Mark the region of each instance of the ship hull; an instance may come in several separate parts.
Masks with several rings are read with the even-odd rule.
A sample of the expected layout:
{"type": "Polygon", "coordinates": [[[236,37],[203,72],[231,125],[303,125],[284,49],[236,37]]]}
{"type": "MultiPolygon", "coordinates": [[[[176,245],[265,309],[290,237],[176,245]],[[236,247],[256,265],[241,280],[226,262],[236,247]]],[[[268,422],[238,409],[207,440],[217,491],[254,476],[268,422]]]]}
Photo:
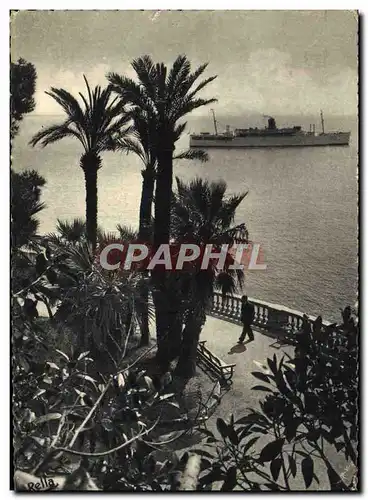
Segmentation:
{"type": "Polygon", "coordinates": [[[350,132],[343,132],[341,133],[328,133],[319,135],[305,134],[278,137],[274,136],[254,136],[238,137],[234,136],[224,137],[220,139],[214,138],[208,139],[190,136],[190,147],[193,148],[197,147],[202,148],[268,148],[291,147],[305,147],[328,146],[349,146],[350,132]]]}

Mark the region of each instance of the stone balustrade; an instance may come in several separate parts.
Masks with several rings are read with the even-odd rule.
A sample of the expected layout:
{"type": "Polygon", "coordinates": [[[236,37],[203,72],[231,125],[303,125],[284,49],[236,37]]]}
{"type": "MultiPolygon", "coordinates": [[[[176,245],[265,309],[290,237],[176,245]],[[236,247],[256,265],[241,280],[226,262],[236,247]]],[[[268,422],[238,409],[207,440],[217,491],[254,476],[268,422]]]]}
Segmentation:
{"type": "MultiPolygon", "coordinates": [[[[248,300],[254,305],[255,311],[255,315],[253,324],[258,327],[276,334],[284,334],[291,335],[297,332],[301,329],[303,321],[303,312],[293,310],[281,305],[274,304],[258,300],[248,297],[248,300]]],[[[241,295],[228,295],[224,296],[219,292],[215,292],[213,298],[212,305],[209,309],[209,314],[229,319],[240,322],[241,312],[241,295]]],[[[307,315],[311,324],[317,317],[307,315]]],[[[323,322],[326,327],[330,322],[323,322]]]]}

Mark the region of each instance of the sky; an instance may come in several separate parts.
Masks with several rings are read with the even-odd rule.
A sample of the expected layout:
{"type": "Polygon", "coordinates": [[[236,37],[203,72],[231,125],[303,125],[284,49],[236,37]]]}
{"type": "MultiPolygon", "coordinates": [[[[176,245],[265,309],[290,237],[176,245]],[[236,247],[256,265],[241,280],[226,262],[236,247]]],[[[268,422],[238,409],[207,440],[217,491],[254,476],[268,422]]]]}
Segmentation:
{"type": "MultiPolygon", "coordinates": [[[[20,11],[12,15],[11,30],[11,59],[15,60],[21,57],[34,64],[37,71],[36,114],[59,114],[59,106],[44,92],[52,86],[65,88],[73,93],[84,91],[83,73],[92,85],[106,85],[106,72],[111,71],[135,77],[130,64],[133,59],[148,53],[156,61],[171,65],[178,54],[186,54],[194,67],[205,62],[210,62],[205,75],[219,75],[200,95],[204,97],[215,97],[219,100],[215,107],[220,114],[246,114],[305,115],[317,114],[321,108],[328,115],[357,116],[357,34],[358,24],[356,12],[352,11],[242,11],[20,11]]],[[[203,107],[197,114],[207,114],[203,107]]]]}

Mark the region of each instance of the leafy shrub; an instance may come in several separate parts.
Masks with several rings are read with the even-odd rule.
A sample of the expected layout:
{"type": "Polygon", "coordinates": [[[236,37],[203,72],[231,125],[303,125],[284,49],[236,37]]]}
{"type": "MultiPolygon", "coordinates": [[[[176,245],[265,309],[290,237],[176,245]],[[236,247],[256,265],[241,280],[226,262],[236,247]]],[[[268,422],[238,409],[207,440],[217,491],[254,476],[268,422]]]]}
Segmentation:
{"type": "Polygon", "coordinates": [[[294,358],[277,360],[276,356],[267,359],[267,366],[263,366],[263,370],[251,373],[260,382],[252,389],[266,392],[267,396],[260,404],[260,410],[252,410],[245,416],[235,421],[232,416],[228,424],[221,419],[217,419],[217,428],[221,438],[216,438],[212,433],[208,433],[211,451],[197,451],[203,456],[211,459],[211,470],[204,473],[200,478],[199,487],[203,489],[218,481],[222,481],[222,491],[236,489],[247,490],[290,490],[290,481],[298,475],[302,474],[306,488],[310,488],[314,479],[318,483],[316,460],[325,466],[331,489],[335,491],[348,491],[353,485],[347,485],[336,471],[327,455],[326,448],[333,447],[337,453],[343,453],[347,462],[357,467],[358,458],[356,448],[358,436],[357,407],[358,384],[357,345],[357,324],[350,322],[350,331],[334,325],[324,329],[318,337],[309,331],[300,332],[294,358]],[[272,437],[258,454],[255,450],[255,446],[262,435],[272,437]]]}

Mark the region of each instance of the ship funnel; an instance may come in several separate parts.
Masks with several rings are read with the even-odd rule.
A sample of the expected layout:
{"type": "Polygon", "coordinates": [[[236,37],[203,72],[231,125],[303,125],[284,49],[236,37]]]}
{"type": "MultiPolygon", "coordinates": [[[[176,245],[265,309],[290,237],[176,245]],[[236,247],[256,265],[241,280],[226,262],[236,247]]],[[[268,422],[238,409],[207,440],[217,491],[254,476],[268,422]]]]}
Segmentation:
{"type": "Polygon", "coordinates": [[[271,116],[268,120],[268,129],[270,130],[272,130],[276,129],[276,122],[274,118],[272,117],[271,116]]]}

